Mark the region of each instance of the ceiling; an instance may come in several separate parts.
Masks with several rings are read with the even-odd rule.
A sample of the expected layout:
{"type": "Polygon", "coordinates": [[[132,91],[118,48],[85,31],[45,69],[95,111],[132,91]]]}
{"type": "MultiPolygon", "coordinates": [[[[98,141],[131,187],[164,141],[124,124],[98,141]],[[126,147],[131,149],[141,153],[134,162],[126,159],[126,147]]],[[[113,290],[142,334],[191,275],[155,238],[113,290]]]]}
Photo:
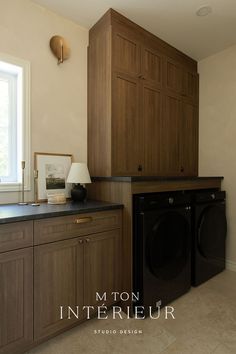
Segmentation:
{"type": "Polygon", "coordinates": [[[114,9],[169,43],[187,54],[193,58],[199,60],[218,52],[236,43],[236,0],[136,0],[31,0],[75,22],[84,27],[89,28],[110,8],[114,9]],[[212,8],[212,13],[207,16],[203,17],[196,16],[196,11],[203,5],[210,5],[212,8]]]}

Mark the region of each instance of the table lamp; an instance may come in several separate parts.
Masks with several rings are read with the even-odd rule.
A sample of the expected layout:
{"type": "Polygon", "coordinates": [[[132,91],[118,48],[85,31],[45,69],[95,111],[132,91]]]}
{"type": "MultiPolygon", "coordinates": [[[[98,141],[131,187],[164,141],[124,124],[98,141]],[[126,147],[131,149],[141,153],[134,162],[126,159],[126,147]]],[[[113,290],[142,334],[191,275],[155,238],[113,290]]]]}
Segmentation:
{"type": "Polygon", "coordinates": [[[71,183],[74,184],[71,190],[71,197],[73,201],[77,202],[81,202],[85,200],[87,195],[87,191],[85,187],[81,184],[84,184],[91,183],[91,181],[88,169],[86,163],[72,163],[70,169],[67,179],[67,183],[71,183]]]}

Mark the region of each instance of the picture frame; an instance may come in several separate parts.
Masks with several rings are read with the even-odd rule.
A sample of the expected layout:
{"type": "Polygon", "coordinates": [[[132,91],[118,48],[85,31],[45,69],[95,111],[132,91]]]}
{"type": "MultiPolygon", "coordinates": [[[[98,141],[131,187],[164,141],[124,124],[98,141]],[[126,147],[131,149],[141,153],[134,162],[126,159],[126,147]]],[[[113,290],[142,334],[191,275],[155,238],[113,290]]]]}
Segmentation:
{"type": "Polygon", "coordinates": [[[65,193],[66,198],[70,198],[70,191],[71,187],[66,181],[71,165],[72,161],[72,154],[49,153],[39,152],[34,152],[34,167],[37,172],[36,189],[36,198],[37,202],[42,202],[47,201],[47,193],[65,193]]]}

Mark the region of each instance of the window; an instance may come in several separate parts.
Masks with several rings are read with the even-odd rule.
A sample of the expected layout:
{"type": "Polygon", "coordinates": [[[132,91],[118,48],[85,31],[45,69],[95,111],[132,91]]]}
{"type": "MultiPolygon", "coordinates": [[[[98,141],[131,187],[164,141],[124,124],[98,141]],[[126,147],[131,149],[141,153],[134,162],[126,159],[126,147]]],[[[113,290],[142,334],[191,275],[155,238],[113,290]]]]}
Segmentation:
{"type": "Polygon", "coordinates": [[[30,152],[29,123],[29,104],[30,100],[29,93],[29,79],[30,67],[29,62],[0,53],[0,191],[18,190],[21,182],[21,161],[25,160],[25,188],[30,189],[30,152]]]}

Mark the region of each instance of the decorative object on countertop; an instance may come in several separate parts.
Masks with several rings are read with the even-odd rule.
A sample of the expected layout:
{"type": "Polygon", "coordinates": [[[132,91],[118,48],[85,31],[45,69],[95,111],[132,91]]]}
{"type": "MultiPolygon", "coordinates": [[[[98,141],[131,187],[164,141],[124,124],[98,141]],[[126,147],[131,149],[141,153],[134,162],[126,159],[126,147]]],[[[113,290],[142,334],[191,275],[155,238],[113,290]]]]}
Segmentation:
{"type": "Polygon", "coordinates": [[[37,202],[37,187],[38,171],[36,170],[34,170],[34,202],[30,205],[33,206],[37,206],[41,205],[37,202]]]}
{"type": "Polygon", "coordinates": [[[70,49],[67,42],[66,41],[62,36],[56,35],[50,39],[50,46],[51,50],[56,58],[58,59],[57,65],[58,63],[58,65],[64,62],[64,60],[68,59],[70,55],[70,49]]]}
{"type": "Polygon", "coordinates": [[[90,176],[87,165],[84,163],[72,163],[71,166],[69,174],[67,179],[67,183],[73,183],[74,185],[72,189],[71,190],[71,197],[73,201],[86,201],[87,191],[86,189],[82,184],[92,183],[91,182],[90,176]]]}
{"type": "Polygon", "coordinates": [[[21,161],[22,177],[22,183],[21,198],[21,202],[18,203],[18,205],[27,205],[28,203],[24,201],[24,173],[25,165],[25,161],[21,161]]]}
{"type": "Polygon", "coordinates": [[[48,204],[65,204],[66,202],[66,198],[65,193],[48,193],[47,196],[48,200],[48,204]]]}
{"type": "Polygon", "coordinates": [[[70,154],[41,153],[36,152],[35,155],[35,168],[38,172],[37,187],[37,201],[47,201],[47,193],[53,192],[55,194],[64,193],[66,198],[70,198],[70,187],[66,183],[66,179],[68,175],[70,168],[72,160],[72,155],[70,154]]]}

